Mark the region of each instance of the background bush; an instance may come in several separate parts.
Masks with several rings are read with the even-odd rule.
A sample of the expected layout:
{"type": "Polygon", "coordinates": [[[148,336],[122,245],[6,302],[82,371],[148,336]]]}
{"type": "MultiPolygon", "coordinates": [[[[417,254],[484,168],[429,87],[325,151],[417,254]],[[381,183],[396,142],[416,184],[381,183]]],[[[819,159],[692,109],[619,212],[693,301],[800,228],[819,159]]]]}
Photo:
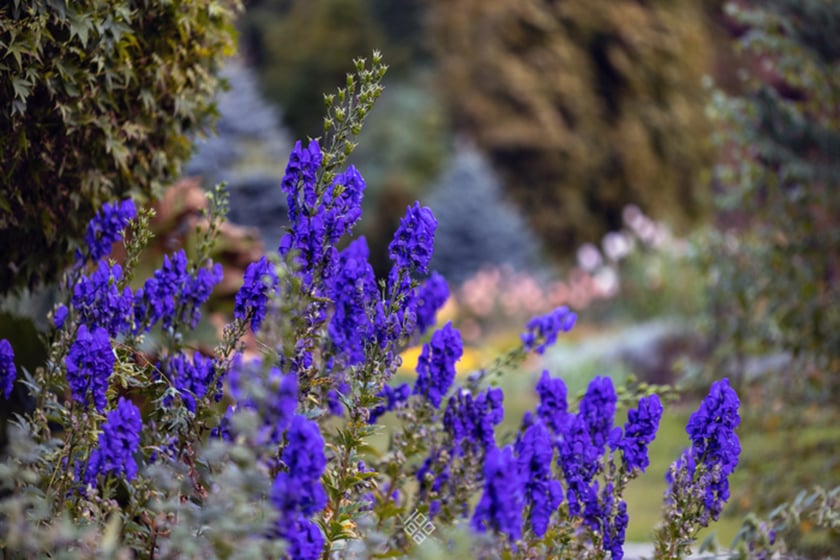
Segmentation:
{"type": "Polygon", "coordinates": [[[503,182],[555,256],[566,258],[571,250],[621,227],[621,210],[632,202],[654,217],[683,225],[703,215],[709,195],[701,173],[711,157],[706,137],[709,127],[704,111],[706,99],[700,80],[712,67],[711,31],[701,4],[690,0],[645,2],[605,0],[594,2],[543,2],[535,0],[462,0],[431,2],[431,42],[436,48],[441,88],[447,93],[457,127],[473,137],[501,174],[503,182]]]}
{"type": "Polygon", "coordinates": [[[202,129],[214,111],[214,97],[220,83],[215,74],[221,55],[234,53],[233,17],[240,4],[238,0],[161,1],[145,0],[140,2],[93,0],[66,3],[37,0],[30,2],[6,2],[0,9],[0,183],[0,252],[5,256],[0,272],[0,294],[18,287],[55,279],[95,209],[105,201],[130,194],[142,199],[159,195],[163,186],[178,176],[181,163],[191,154],[188,136],[202,129]]]}

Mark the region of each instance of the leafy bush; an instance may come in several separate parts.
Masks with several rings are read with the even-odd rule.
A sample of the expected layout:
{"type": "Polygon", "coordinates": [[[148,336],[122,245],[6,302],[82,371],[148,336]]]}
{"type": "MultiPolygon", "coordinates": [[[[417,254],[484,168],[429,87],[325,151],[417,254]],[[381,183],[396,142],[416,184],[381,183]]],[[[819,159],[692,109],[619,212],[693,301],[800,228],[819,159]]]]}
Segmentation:
{"type": "MultiPolygon", "coordinates": [[[[781,451],[770,455],[766,449],[745,450],[742,472],[749,473],[736,498],[763,514],[809,485],[837,485],[840,475],[835,450],[840,442],[836,404],[840,389],[840,269],[837,247],[840,240],[840,197],[836,196],[840,180],[840,117],[838,113],[840,54],[837,38],[840,31],[840,5],[832,2],[772,0],[759,3],[730,3],[727,10],[743,61],[744,91],[737,95],[715,92],[710,110],[719,125],[716,139],[724,158],[716,170],[718,221],[701,246],[709,289],[707,324],[716,353],[698,370],[709,377],[730,374],[736,386],[749,387],[755,404],[745,416],[745,427],[760,429],[778,441],[781,451]]],[[[822,542],[803,538],[793,550],[810,557],[838,547],[837,531],[822,542]]]]}
{"type": "Polygon", "coordinates": [[[5,2],[0,9],[0,178],[5,187],[0,194],[0,252],[5,256],[0,272],[0,294],[19,287],[57,279],[72,243],[79,240],[87,222],[102,202],[130,194],[141,199],[159,195],[161,187],[179,176],[180,165],[190,154],[188,135],[202,129],[213,112],[213,100],[220,80],[214,75],[220,55],[232,53],[234,45],[233,15],[240,5],[238,0],[167,1],[104,1],[55,2],[40,0],[29,2],[5,2]]]}
{"type": "Polygon", "coordinates": [[[632,0],[600,0],[592,2],[545,2],[537,0],[449,0],[430,2],[431,39],[440,67],[440,86],[450,100],[456,125],[475,140],[501,175],[503,184],[555,256],[562,259],[581,244],[620,227],[622,207],[634,203],[656,218],[680,226],[696,221],[708,208],[708,183],[701,176],[711,159],[706,133],[711,129],[704,113],[707,100],[700,82],[711,66],[712,41],[703,6],[690,0],[639,2],[632,0]]]}
{"type": "Polygon", "coordinates": [[[730,16],[743,27],[739,45],[754,60],[747,95],[736,97],[717,93],[713,107],[722,127],[718,140],[729,156],[717,171],[723,188],[717,201],[724,217],[721,230],[711,237],[708,248],[714,327],[722,343],[722,354],[742,360],[749,356],[785,352],[796,358],[797,367],[790,371],[809,371],[809,375],[785,381],[804,388],[813,383],[813,392],[834,399],[840,380],[840,313],[834,303],[840,298],[840,264],[836,249],[839,243],[840,199],[835,193],[840,182],[840,167],[837,155],[840,144],[840,118],[835,110],[840,88],[836,74],[840,63],[840,50],[835,43],[840,27],[840,7],[834,3],[771,1],[758,8],[741,9],[730,5],[730,16]]]}
{"type": "MultiPolygon", "coordinates": [[[[663,407],[653,386],[617,391],[609,377],[596,377],[576,407],[568,402],[564,381],[544,373],[536,388],[541,403],[511,436],[495,433],[504,413],[503,392],[491,383],[500,369],[479,370],[457,386],[454,367],[464,350],[459,332],[448,324],[434,331],[422,348],[414,385],[389,386],[403,348],[431,330],[445,285],[417,280],[428,274],[437,222],[428,208],[410,205],[389,247],[393,269],[377,283],[368,261],[363,237],[338,250],[336,245],[360,219],[365,182],[354,166],[343,168],[364,118],[381,92],[379,82],[385,70],[375,52],[371,69],[357,60],[357,71],[328,102],[329,133],[322,143],[295,144],[282,182],[291,224],[278,251],[249,265],[236,297],[233,316],[211,356],[186,348],[183,335],[201,319],[201,307],[222,273],[207,257],[225,205],[220,192],[193,262],[177,251],[135,291],[129,287],[138,253],[148,238],[148,212],[137,212],[131,200],[106,204],[94,219],[67,275],[62,303],[52,310],[49,357],[33,374],[16,368],[12,347],[0,342],[0,390],[22,382],[35,400],[34,411],[16,420],[7,457],[0,464],[0,541],[6,558],[53,557],[226,558],[388,556],[423,554],[423,539],[440,531],[437,546],[450,555],[620,559],[628,517],[622,494],[627,484],[648,467],[648,447],[655,437],[663,407]],[[123,266],[107,259],[112,242],[124,238],[128,253],[123,266]],[[384,453],[372,446],[372,436],[386,431],[391,438],[384,453]],[[258,357],[241,342],[249,328],[257,336],[258,357]],[[160,328],[163,342],[149,349],[147,332],[160,328]],[[616,412],[629,407],[624,427],[614,426],[616,412]],[[397,419],[388,426],[377,424],[382,414],[394,411],[397,419]]],[[[663,558],[680,558],[701,527],[716,519],[728,494],[728,478],[738,461],[738,397],[726,381],[717,382],[687,426],[690,446],[672,467],[659,545],[663,558]]],[[[576,322],[576,314],[562,307],[531,320],[508,361],[520,361],[530,352],[541,353],[576,322]]]]}

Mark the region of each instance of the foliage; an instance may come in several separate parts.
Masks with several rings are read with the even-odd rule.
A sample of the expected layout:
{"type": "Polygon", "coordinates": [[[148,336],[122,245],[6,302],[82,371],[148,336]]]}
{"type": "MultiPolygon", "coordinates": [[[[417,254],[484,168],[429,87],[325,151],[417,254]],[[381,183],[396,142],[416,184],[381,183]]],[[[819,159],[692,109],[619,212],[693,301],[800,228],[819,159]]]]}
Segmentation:
{"type": "Polygon", "coordinates": [[[438,220],[438,237],[440,241],[432,265],[452,283],[460,283],[485,266],[508,264],[517,269],[534,269],[537,265],[538,241],[515,207],[505,200],[501,185],[484,157],[473,148],[466,146],[458,146],[453,154],[448,168],[425,200],[438,220]]]}
{"type": "MultiPolygon", "coordinates": [[[[577,405],[569,401],[564,381],[544,372],[536,388],[540,401],[513,435],[495,432],[505,413],[503,391],[493,385],[506,363],[520,363],[532,349],[539,353],[574,326],[576,315],[564,307],[536,317],[525,326],[520,345],[490,368],[474,372],[461,387],[455,383],[455,365],[464,350],[459,332],[448,324],[434,332],[421,353],[414,386],[390,387],[402,350],[425,334],[441,288],[425,289],[437,223],[429,208],[410,205],[388,249],[393,268],[378,283],[372,274],[363,237],[336,248],[360,220],[364,181],[354,166],[344,167],[365,117],[380,94],[385,67],[375,52],[370,67],[361,59],[341,90],[329,97],[324,141],[295,144],[280,185],[287,198],[290,226],[278,249],[248,266],[232,315],[211,355],[187,348],[184,336],[200,320],[203,305],[222,272],[209,257],[227,203],[221,189],[215,191],[194,260],[176,251],[137,290],[129,286],[138,254],[148,239],[149,212],[137,211],[130,200],[107,205],[93,218],[89,230],[96,232],[78,252],[63,284],[62,302],[52,309],[49,354],[35,373],[13,369],[14,357],[4,343],[0,379],[23,384],[34,400],[34,410],[16,419],[8,454],[0,465],[0,543],[6,557],[266,558],[318,559],[353,555],[394,557],[423,554],[417,519],[424,536],[440,527],[441,547],[460,548],[465,541],[473,556],[580,558],[621,558],[628,515],[622,496],[627,484],[648,467],[648,446],[654,440],[663,411],[657,388],[642,385],[616,389],[609,377],[594,378],[577,405]],[[395,412],[387,451],[379,453],[370,439],[387,429],[372,418],[382,408],[395,412]],[[110,263],[101,250],[116,238],[126,241],[125,266],[110,263]],[[258,344],[248,349],[242,342],[250,326],[258,344]],[[164,337],[156,342],[146,335],[159,325],[164,337]],[[626,424],[615,426],[617,412],[628,410],[626,424]]],[[[693,446],[673,469],[686,468],[688,483],[675,478],[671,490],[688,513],[683,519],[686,535],[718,514],[737,455],[738,398],[726,382],[718,382],[686,427],[693,446]]],[[[670,543],[673,532],[663,531],[662,546],[676,550],[686,542],[670,543]]]]}
{"type": "Polygon", "coordinates": [[[836,550],[836,544],[840,535],[840,486],[826,490],[818,486],[810,490],[803,490],[790,502],[778,506],[763,519],[753,514],[746,517],[742,527],[732,544],[738,559],[758,558],[771,558],[778,554],[785,554],[800,547],[794,545],[802,538],[802,528],[813,526],[830,535],[831,541],[820,553],[827,556],[836,550]]]}
{"type": "Polygon", "coordinates": [[[79,2],[13,1],[0,6],[0,179],[5,186],[0,196],[0,248],[5,260],[0,272],[0,293],[56,279],[66,262],[69,246],[79,240],[83,229],[101,203],[129,194],[144,199],[160,195],[162,186],[176,178],[191,149],[187,136],[203,128],[214,111],[213,99],[220,82],[215,74],[220,56],[233,52],[233,17],[239,6],[238,0],[160,1],[146,0],[142,2],[89,0],[79,2]]]}
{"type": "Polygon", "coordinates": [[[648,2],[601,0],[594,2],[542,2],[535,0],[461,0],[432,2],[432,42],[438,54],[441,88],[446,92],[454,110],[456,125],[470,134],[502,174],[503,182],[555,256],[564,257],[581,244],[621,227],[621,210],[629,203],[639,204],[645,212],[678,225],[699,218],[707,204],[707,188],[700,174],[709,161],[710,152],[704,139],[709,127],[704,115],[705,97],[700,80],[710,68],[710,38],[701,4],[689,0],[648,2]]]}
{"type": "Polygon", "coordinates": [[[317,2],[302,0],[263,0],[250,5],[242,22],[245,47],[259,71],[265,94],[271,100],[279,103],[283,110],[284,123],[297,138],[316,137],[321,133],[323,105],[320,94],[332,84],[342,82],[345,74],[347,52],[367,52],[382,45],[382,33],[374,19],[371,4],[368,0],[328,0],[317,2]]]}
{"type": "MultiPolygon", "coordinates": [[[[696,372],[701,379],[724,374],[753,398],[745,428],[763,430],[778,443],[771,458],[766,447],[745,450],[742,469],[747,475],[734,503],[763,515],[804,487],[837,485],[840,475],[837,463],[836,403],[840,386],[840,315],[836,303],[840,297],[840,261],[838,257],[840,212],[838,150],[840,146],[840,80],[840,49],[837,42],[840,7],[834,2],[773,0],[759,3],[730,3],[726,13],[738,37],[737,44],[744,63],[743,94],[714,93],[710,111],[719,126],[716,138],[722,161],[716,168],[718,224],[698,245],[707,283],[709,307],[704,317],[715,353],[696,372]]],[[[788,549],[811,557],[827,544],[806,538],[790,538],[788,549]]],[[[836,532],[827,545],[837,547],[836,532]]]]}
{"type": "Polygon", "coordinates": [[[235,191],[244,171],[251,173],[258,172],[279,174],[272,166],[285,155],[292,143],[280,125],[281,118],[276,108],[268,103],[261,95],[255,72],[238,57],[226,61],[218,74],[228,83],[228,89],[219,93],[217,98],[218,118],[215,124],[215,134],[209,138],[196,138],[196,152],[185,165],[184,171],[188,175],[200,175],[208,185],[225,182],[235,191]],[[265,153],[259,154],[251,153],[258,144],[265,153]]]}
{"type": "Polygon", "coordinates": [[[836,43],[840,23],[840,5],[819,1],[792,2],[772,1],[751,9],[730,6],[729,15],[744,28],[738,44],[752,60],[748,94],[733,98],[718,92],[713,108],[723,127],[717,138],[726,158],[717,173],[723,187],[717,201],[724,215],[722,227],[708,239],[706,264],[711,285],[712,327],[720,344],[720,354],[742,362],[751,356],[784,352],[795,359],[786,369],[796,377],[780,372],[789,388],[812,392],[834,401],[840,380],[840,312],[834,303],[840,299],[840,262],[836,248],[840,245],[840,196],[840,168],[837,156],[840,145],[840,78],[840,50],[836,43]]]}

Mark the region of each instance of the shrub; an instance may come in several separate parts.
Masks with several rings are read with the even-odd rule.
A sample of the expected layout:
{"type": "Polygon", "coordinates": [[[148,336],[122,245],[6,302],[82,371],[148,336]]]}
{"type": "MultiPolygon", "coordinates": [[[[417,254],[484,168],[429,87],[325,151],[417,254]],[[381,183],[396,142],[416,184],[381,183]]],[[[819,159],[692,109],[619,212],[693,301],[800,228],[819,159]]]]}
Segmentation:
{"type": "Polygon", "coordinates": [[[440,67],[440,89],[446,93],[458,128],[473,137],[500,174],[506,189],[528,218],[554,256],[563,259],[579,245],[620,227],[622,207],[634,203],[653,216],[678,226],[698,220],[708,207],[707,186],[701,175],[711,156],[705,135],[710,128],[704,113],[706,98],[700,81],[710,69],[712,41],[702,5],[692,1],[648,2],[605,0],[585,3],[526,0],[461,0],[430,2],[430,34],[440,67]]]}
{"type": "MultiPolygon", "coordinates": [[[[654,439],[664,407],[652,386],[617,391],[609,377],[595,378],[576,407],[568,401],[564,382],[545,371],[536,388],[541,402],[512,437],[495,433],[504,413],[504,393],[492,383],[499,369],[479,370],[457,386],[454,367],[463,350],[460,334],[448,324],[434,331],[421,352],[414,385],[390,386],[402,349],[430,330],[435,305],[443,303],[422,283],[432,257],[436,220],[428,208],[410,205],[389,247],[392,270],[377,284],[361,237],[339,251],[336,246],[360,219],[364,180],[354,167],[343,167],[361,123],[381,91],[380,80],[385,70],[375,52],[370,70],[357,60],[357,71],[329,101],[329,133],[323,142],[296,143],[282,181],[291,223],[278,251],[248,266],[232,315],[212,356],[185,348],[183,334],[200,320],[201,306],[222,276],[207,256],[225,204],[221,192],[194,262],[177,251],[135,291],[128,287],[138,251],[148,238],[148,212],[136,212],[130,200],[104,206],[91,223],[89,236],[66,278],[64,299],[53,311],[49,358],[32,374],[15,368],[13,350],[0,342],[0,387],[23,382],[35,400],[34,412],[17,418],[8,456],[0,465],[0,541],[6,557],[263,558],[269,556],[311,559],[358,555],[405,556],[420,552],[423,539],[438,530],[449,553],[467,546],[466,554],[564,558],[621,558],[628,517],[622,494],[627,484],[648,467],[647,448],[654,439]],[[119,238],[127,240],[125,268],[107,262],[107,246],[119,238]],[[259,357],[243,347],[242,338],[250,328],[257,335],[259,357]],[[373,447],[373,436],[386,431],[391,438],[384,453],[373,447]],[[149,349],[146,334],[160,328],[163,342],[149,349]],[[614,425],[617,410],[630,409],[623,427],[614,425]],[[397,420],[379,425],[380,414],[392,411],[397,420]]],[[[666,511],[670,517],[658,539],[665,558],[678,558],[697,531],[719,513],[738,454],[738,398],[726,382],[718,382],[688,424],[691,446],[673,467],[666,511]]],[[[576,314],[562,306],[530,321],[510,362],[541,352],[575,324],[576,314]]]]}
{"type": "Polygon", "coordinates": [[[180,164],[190,155],[189,134],[200,131],[214,111],[213,100],[220,80],[214,75],[220,55],[233,53],[234,41],[233,18],[239,0],[164,1],[146,0],[140,2],[93,0],[58,2],[39,0],[31,2],[6,2],[0,9],[0,179],[5,186],[0,195],[0,251],[5,256],[0,272],[0,293],[56,279],[67,261],[68,249],[78,240],[95,210],[105,202],[130,194],[143,200],[160,194],[162,186],[178,177],[180,164]]]}
{"type": "MultiPolygon", "coordinates": [[[[840,30],[840,5],[831,2],[774,0],[746,5],[732,3],[726,11],[739,35],[737,43],[745,62],[744,93],[735,96],[716,91],[711,111],[720,125],[717,140],[725,158],[716,170],[720,188],[716,200],[719,212],[718,224],[703,245],[709,291],[708,325],[716,351],[701,370],[709,376],[731,371],[735,386],[750,387],[756,404],[745,417],[748,426],[760,426],[788,450],[769,460],[765,449],[746,451],[741,471],[749,474],[738,499],[763,514],[805,487],[837,484],[840,474],[834,451],[838,444],[836,401],[840,390],[840,315],[836,302],[840,296],[840,262],[837,249],[840,202],[836,189],[840,186],[840,119],[836,110],[840,87],[837,75],[840,59],[837,37],[840,30]]],[[[796,543],[796,552],[810,557],[838,547],[837,531],[821,541],[812,534],[796,543]]]]}

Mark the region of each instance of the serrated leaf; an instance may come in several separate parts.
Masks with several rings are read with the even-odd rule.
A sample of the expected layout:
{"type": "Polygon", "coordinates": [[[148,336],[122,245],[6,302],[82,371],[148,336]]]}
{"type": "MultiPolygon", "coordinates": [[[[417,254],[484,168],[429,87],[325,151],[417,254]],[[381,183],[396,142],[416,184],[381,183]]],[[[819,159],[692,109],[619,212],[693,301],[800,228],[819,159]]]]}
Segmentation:
{"type": "Polygon", "coordinates": [[[92,27],[91,23],[89,19],[79,14],[74,13],[69,16],[69,26],[71,39],[74,37],[78,37],[84,47],[87,47],[87,43],[89,38],[89,33],[92,27]]]}
{"type": "Polygon", "coordinates": [[[12,78],[12,86],[15,91],[15,97],[25,102],[32,90],[32,83],[24,78],[12,78]]]}

